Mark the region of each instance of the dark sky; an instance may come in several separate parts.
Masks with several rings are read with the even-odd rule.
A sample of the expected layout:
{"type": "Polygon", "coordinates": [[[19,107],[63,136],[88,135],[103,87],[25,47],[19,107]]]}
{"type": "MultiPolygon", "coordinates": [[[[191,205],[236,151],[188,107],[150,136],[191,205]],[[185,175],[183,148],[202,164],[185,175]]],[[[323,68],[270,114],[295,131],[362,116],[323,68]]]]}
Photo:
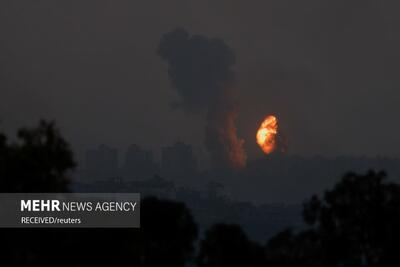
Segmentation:
{"type": "Polygon", "coordinates": [[[216,0],[189,1],[185,0],[132,1],[128,0],[30,1],[2,0],[0,4],[0,108],[1,128],[11,133],[18,126],[35,124],[41,118],[55,119],[79,156],[86,148],[105,143],[122,149],[132,143],[158,151],[160,147],[179,140],[201,147],[203,142],[204,118],[200,115],[191,116],[170,106],[179,97],[172,87],[167,71],[167,65],[157,54],[157,47],[162,35],[177,27],[185,28],[191,33],[223,40],[236,54],[236,98],[240,106],[238,126],[239,134],[246,139],[246,148],[251,159],[261,154],[255,143],[255,132],[261,119],[269,114],[276,114],[289,143],[289,152],[297,154],[400,156],[399,91],[400,28],[399,5],[394,1],[346,0],[257,0],[252,1],[216,0]]]}

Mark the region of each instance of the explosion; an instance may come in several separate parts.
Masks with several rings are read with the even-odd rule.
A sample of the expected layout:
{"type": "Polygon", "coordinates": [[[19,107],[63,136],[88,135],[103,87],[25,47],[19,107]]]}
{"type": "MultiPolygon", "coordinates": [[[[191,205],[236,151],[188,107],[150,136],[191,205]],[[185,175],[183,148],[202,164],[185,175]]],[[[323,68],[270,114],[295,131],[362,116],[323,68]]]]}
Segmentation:
{"type": "Polygon", "coordinates": [[[271,153],[275,148],[276,144],[276,136],[278,132],[278,123],[276,117],[272,115],[268,116],[267,116],[261,124],[257,132],[256,137],[257,142],[263,151],[267,154],[271,153]]]}
{"type": "Polygon", "coordinates": [[[216,167],[241,168],[245,167],[247,158],[244,146],[244,140],[238,136],[236,124],[238,109],[233,91],[235,79],[235,73],[233,69],[235,62],[235,53],[221,40],[200,35],[192,35],[184,29],[176,29],[162,36],[157,52],[168,64],[168,73],[174,88],[180,99],[173,103],[173,107],[181,109],[189,114],[206,114],[205,135],[204,144],[210,155],[212,164],[216,167]]]}

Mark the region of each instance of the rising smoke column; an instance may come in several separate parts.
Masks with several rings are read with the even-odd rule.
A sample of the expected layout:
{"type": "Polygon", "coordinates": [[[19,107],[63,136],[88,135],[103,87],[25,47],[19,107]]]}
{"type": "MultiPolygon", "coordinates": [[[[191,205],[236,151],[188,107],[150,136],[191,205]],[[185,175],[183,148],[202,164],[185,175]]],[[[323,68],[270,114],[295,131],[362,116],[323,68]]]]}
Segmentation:
{"type": "Polygon", "coordinates": [[[211,156],[214,165],[240,168],[245,166],[247,157],[243,146],[245,141],[237,136],[236,121],[238,110],[231,90],[235,73],[231,69],[235,62],[235,56],[232,50],[222,41],[218,39],[210,39],[200,35],[191,36],[185,29],[176,29],[164,35],[161,39],[158,48],[158,53],[169,65],[168,73],[176,91],[180,97],[180,102],[173,105],[189,113],[196,113],[206,110],[205,145],[211,156]]]}

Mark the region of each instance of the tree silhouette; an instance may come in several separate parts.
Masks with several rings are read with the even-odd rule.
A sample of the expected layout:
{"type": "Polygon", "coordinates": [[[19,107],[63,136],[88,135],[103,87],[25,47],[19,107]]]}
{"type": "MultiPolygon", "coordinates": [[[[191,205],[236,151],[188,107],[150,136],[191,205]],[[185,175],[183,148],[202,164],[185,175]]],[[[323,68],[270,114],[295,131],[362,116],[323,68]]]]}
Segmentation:
{"type": "Polygon", "coordinates": [[[75,166],[72,153],[67,143],[62,137],[52,122],[41,121],[37,127],[29,129],[25,128],[18,131],[18,141],[9,145],[5,136],[0,134],[0,192],[64,192],[68,191],[68,185],[69,181],[65,174],[75,166]]]}
{"type": "Polygon", "coordinates": [[[297,234],[289,229],[279,233],[269,240],[266,246],[266,255],[267,266],[275,267],[290,267],[294,266],[299,267],[307,267],[320,266],[320,250],[318,246],[318,237],[314,231],[303,231],[297,234]]]}
{"type": "Polygon", "coordinates": [[[170,266],[183,267],[187,262],[191,260],[194,252],[194,242],[197,237],[197,227],[190,213],[183,203],[174,202],[174,201],[161,200],[152,197],[144,199],[141,205],[141,228],[139,234],[140,238],[136,240],[137,245],[141,248],[140,259],[141,257],[141,266],[170,266]]]}
{"type": "Polygon", "coordinates": [[[206,232],[205,237],[200,243],[200,249],[197,261],[199,267],[220,267],[243,266],[249,267],[258,266],[264,266],[264,256],[262,247],[248,239],[246,235],[238,225],[226,224],[217,224],[213,226],[206,232]]]}
{"type": "Polygon", "coordinates": [[[400,221],[400,185],[383,181],[386,175],[382,172],[376,173],[371,171],[364,175],[358,175],[354,173],[349,173],[331,190],[325,193],[323,199],[314,196],[304,205],[303,216],[305,221],[310,225],[310,229],[294,234],[289,231],[281,233],[270,240],[266,247],[268,261],[278,266],[303,266],[397,266],[400,262],[396,249],[400,235],[399,229],[400,221]]]}
{"type": "Polygon", "coordinates": [[[197,235],[197,228],[189,212],[182,203],[154,198],[146,198],[141,201],[141,229],[42,229],[45,238],[42,237],[40,242],[42,250],[36,256],[35,266],[40,266],[44,263],[57,263],[57,266],[130,266],[147,267],[170,266],[183,267],[192,257],[194,250],[193,244],[197,235]],[[48,242],[58,246],[49,245],[48,242]]]}
{"type": "MultiPolygon", "coordinates": [[[[348,267],[400,266],[400,260],[397,254],[397,246],[400,239],[400,186],[385,180],[385,174],[370,171],[366,175],[348,174],[322,197],[314,196],[304,204],[303,216],[308,228],[300,231],[286,230],[276,235],[263,247],[249,239],[238,225],[217,224],[208,229],[200,243],[196,262],[199,267],[252,266],[307,267],[348,267]]],[[[145,198],[141,204],[141,229],[1,229],[1,262],[6,266],[136,266],[150,267],[167,266],[183,267],[194,258],[194,242],[197,236],[197,227],[188,209],[181,203],[153,198],[145,198]]],[[[42,121],[37,127],[18,131],[18,141],[10,144],[5,136],[0,133],[0,192],[68,192],[68,183],[67,172],[75,166],[70,148],[53,124],[42,121]]]]}
{"type": "MultiPolygon", "coordinates": [[[[52,122],[41,121],[37,127],[19,129],[17,136],[17,142],[9,144],[6,137],[0,133],[0,192],[67,192],[69,181],[65,173],[75,166],[72,153],[67,143],[62,137],[52,122]]],[[[1,229],[2,243],[2,260],[5,265],[12,266],[36,266],[35,263],[45,264],[51,262],[54,256],[58,256],[57,249],[63,247],[68,236],[65,230],[59,229],[1,229]]]]}
{"type": "MultiPolygon", "coordinates": [[[[183,267],[193,254],[193,243],[197,235],[197,227],[186,207],[181,203],[153,198],[143,199],[141,206],[141,229],[62,229],[58,228],[40,229],[0,229],[1,242],[0,259],[3,266],[144,266],[148,267],[165,266],[183,267]]],[[[69,181],[66,174],[75,165],[69,146],[59,133],[54,124],[43,121],[37,127],[29,129],[21,129],[18,133],[18,142],[9,144],[5,136],[0,133],[0,192],[67,192],[69,181]]]]}

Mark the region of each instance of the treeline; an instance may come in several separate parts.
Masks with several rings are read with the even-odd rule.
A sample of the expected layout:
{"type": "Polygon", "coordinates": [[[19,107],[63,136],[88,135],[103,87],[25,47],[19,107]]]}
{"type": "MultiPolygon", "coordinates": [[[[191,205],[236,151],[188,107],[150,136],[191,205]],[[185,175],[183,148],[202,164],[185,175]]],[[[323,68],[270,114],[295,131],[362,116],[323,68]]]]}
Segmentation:
{"type": "MultiPolygon", "coordinates": [[[[303,217],[307,227],[301,230],[291,229],[281,232],[263,244],[250,240],[238,225],[222,223],[213,225],[201,236],[190,212],[183,203],[155,198],[145,198],[141,204],[141,229],[1,229],[1,263],[5,266],[195,266],[203,267],[242,266],[371,266],[399,266],[397,251],[399,237],[400,213],[400,185],[385,181],[385,174],[370,171],[364,175],[349,173],[338,183],[321,197],[313,196],[304,204],[303,217]]],[[[69,180],[67,176],[69,170],[74,167],[74,161],[69,147],[52,123],[42,122],[37,128],[19,130],[17,142],[10,143],[4,135],[0,135],[0,192],[66,192],[69,180]]]]}

